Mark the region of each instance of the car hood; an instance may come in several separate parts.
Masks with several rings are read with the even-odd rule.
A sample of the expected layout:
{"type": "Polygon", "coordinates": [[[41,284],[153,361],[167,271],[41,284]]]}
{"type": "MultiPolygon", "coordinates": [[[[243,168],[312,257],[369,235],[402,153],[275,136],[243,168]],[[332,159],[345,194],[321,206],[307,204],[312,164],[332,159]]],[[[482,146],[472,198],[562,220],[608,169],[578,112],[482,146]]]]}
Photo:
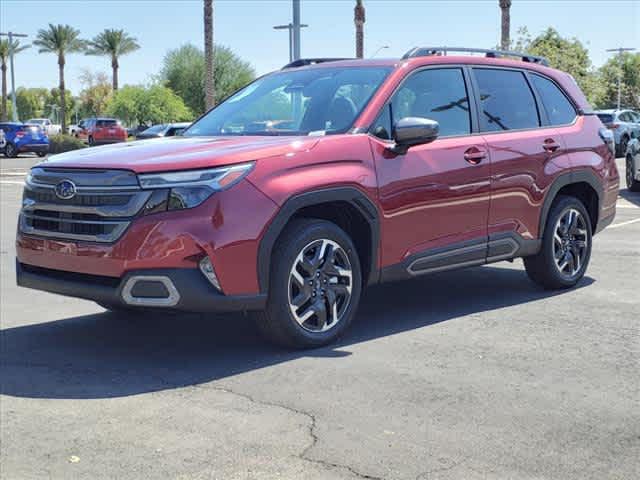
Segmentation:
{"type": "Polygon", "coordinates": [[[140,173],[203,168],[234,164],[310,150],[318,143],[318,137],[265,136],[225,136],[223,137],[173,137],[136,141],[83,149],[52,156],[45,162],[39,165],[43,167],[117,169],[125,169],[140,173]]]}

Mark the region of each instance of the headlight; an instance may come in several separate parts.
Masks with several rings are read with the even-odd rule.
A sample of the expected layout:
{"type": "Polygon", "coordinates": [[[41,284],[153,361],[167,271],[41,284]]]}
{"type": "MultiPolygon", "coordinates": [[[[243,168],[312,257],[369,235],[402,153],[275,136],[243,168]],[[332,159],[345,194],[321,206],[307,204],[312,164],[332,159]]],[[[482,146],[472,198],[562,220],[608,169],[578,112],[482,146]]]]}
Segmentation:
{"type": "Polygon", "coordinates": [[[143,174],[138,176],[140,184],[143,189],[151,189],[156,190],[145,206],[144,214],[156,213],[161,211],[191,208],[201,204],[214,193],[231,187],[247,175],[254,166],[254,162],[226,167],[165,173],[143,174]]]}

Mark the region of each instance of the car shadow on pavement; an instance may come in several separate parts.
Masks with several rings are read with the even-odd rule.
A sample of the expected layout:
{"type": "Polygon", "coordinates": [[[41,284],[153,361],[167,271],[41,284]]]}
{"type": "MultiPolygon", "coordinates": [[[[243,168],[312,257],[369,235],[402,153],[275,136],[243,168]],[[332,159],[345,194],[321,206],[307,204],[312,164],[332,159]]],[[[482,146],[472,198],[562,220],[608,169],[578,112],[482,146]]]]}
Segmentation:
{"type": "Polygon", "coordinates": [[[640,192],[631,192],[630,190],[626,189],[621,189],[619,193],[619,196],[629,202],[635,205],[640,207],[640,192]]]}
{"type": "MultiPolygon", "coordinates": [[[[240,314],[212,316],[198,315],[126,315],[107,312],[0,330],[0,393],[17,397],[90,399],[119,397],[201,384],[303,357],[339,357],[351,354],[344,347],[370,340],[421,328],[467,315],[537,301],[565,293],[545,291],[531,283],[522,269],[509,269],[487,266],[477,268],[436,274],[409,281],[372,287],[367,291],[355,320],[345,335],[336,345],[307,351],[288,351],[267,345],[258,335],[251,320],[240,314]]],[[[583,288],[593,283],[593,279],[585,277],[576,288],[583,288]]]]}

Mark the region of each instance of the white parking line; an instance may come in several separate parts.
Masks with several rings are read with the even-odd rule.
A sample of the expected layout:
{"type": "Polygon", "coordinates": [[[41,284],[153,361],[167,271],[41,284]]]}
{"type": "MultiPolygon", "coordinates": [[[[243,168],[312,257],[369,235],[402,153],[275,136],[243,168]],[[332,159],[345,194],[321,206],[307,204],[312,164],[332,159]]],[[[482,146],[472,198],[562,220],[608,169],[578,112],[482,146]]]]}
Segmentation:
{"type": "Polygon", "coordinates": [[[616,228],[631,224],[635,223],[640,222],[640,218],[636,218],[638,219],[635,219],[610,225],[605,229],[609,229],[616,228]]]}
{"type": "Polygon", "coordinates": [[[20,181],[4,180],[0,180],[0,184],[13,185],[17,185],[24,186],[24,181],[20,181]]]}

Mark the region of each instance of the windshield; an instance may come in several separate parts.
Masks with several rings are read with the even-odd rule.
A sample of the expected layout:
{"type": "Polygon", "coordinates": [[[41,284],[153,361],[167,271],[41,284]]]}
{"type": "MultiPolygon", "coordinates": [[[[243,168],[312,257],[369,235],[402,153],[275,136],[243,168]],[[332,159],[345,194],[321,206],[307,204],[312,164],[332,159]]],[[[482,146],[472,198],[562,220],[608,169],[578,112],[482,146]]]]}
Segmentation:
{"type": "Polygon", "coordinates": [[[321,68],[279,72],[260,78],[235,94],[197,121],[182,134],[185,136],[242,135],[319,135],[345,133],[392,69],[383,67],[321,68]]]}
{"type": "Polygon", "coordinates": [[[156,134],[162,132],[167,128],[167,124],[160,124],[151,127],[143,131],[143,133],[148,134],[156,134]]]}

